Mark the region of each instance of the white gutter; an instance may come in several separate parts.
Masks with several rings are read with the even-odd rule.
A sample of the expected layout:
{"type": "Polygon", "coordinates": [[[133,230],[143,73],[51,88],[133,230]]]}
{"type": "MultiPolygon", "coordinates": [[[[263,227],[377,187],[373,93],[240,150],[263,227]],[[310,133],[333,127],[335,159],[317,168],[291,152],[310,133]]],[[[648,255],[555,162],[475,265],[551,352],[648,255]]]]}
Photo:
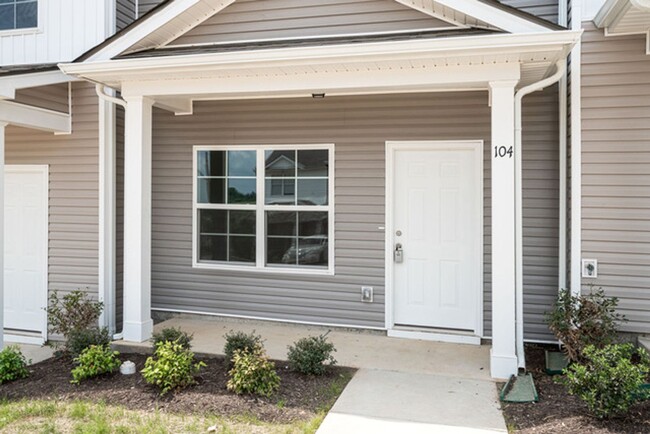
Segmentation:
{"type": "Polygon", "coordinates": [[[522,88],[515,94],[515,216],[515,225],[516,231],[515,243],[516,285],[515,301],[516,305],[516,338],[518,365],[520,369],[525,369],[523,304],[523,217],[522,207],[523,203],[522,180],[522,99],[529,94],[538,91],[559,81],[564,75],[566,71],[566,60],[562,59],[556,63],[556,71],[552,76],[522,88]]]}
{"type": "MultiPolygon", "coordinates": [[[[115,146],[114,109],[111,116],[106,116],[100,102],[100,182],[100,200],[100,212],[103,222],[100,226],[100,261],[103,265],[100,269],[101,296],[105,303],[105,307],[110,306],[107,313],[109,315],[108,322],[105,318],[101,319],[102,323],[107,324],[111,331],[116,331],[116,317],[115,313],[116,299],[113,262],[114,258],[106,258],[106,253],[114,257],[115,235],[115,199],[114,182],[115,146]],[[106,122],[113,122],[109,127],[106,122]],[[108,272],[111,276],[105,276],[108,272]]],[[[126,108],[126,101],[107,94],[103,85],[97,84],[95,90],[101,102],[109,104],[116,104],[126,108]]],[[[122,333],[112,335],[114,340],[122,340],[122,333]]]]}

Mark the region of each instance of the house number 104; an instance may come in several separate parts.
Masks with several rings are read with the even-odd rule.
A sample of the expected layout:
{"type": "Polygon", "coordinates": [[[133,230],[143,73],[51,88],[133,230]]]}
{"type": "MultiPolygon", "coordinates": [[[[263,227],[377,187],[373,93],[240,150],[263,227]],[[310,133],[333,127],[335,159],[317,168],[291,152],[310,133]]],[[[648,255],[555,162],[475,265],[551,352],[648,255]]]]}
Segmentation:
{"type": "Polygon", "coordinates": [[[512,158],[514,153],[513,147],[512,146],[508,147],[504,146],[495,146],[494,149],[494,158],[503,158],[507,156],[508,158],[512,158]]]}

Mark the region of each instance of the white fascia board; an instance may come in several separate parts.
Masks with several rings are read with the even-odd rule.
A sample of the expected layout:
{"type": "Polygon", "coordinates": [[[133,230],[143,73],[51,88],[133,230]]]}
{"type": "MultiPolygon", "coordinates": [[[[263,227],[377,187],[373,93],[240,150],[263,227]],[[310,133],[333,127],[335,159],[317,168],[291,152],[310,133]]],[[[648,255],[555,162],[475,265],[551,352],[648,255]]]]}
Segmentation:
{"type": "Polygon", "coordinates": [[[431,59],[464,55],[483,56],[494,54],[522,53],[537,49],[542,50],[551,47],[568,52],[580,38],[582,31],[558,31],[557,32],[530,34],[503,34],[428,40],[414,40],[335,45],[311,47],[300,47],[232,52],[114,60],[94,62],[59,64],[59,66],[65,73],[92,81],[109,81],[114,76],[119,82],[152,72],[198,72],[198,70],[222,70],[238,68],[295,66],[347,62],[381,61],[422,58],[431,59]]]}
{"type": "Polygon", "coordinates": [[[50,85],[64,83],[77,80],[78,79],[65,74],[59,70],[11,75],[3,77],[0,77],[0,99],[15,99],[15,92],[19,89],[50,85]]]}
{"type": "Polygon", "coordinates": [[[30,106],[18,103],[7,101],[0,101],[0,122],[4,122],[12,125],[51,132],[58,133],[70,133],[71,129],[71,117],[69,114],[30,106]]]}
{"type": "Polygon", "coordinates": [[[467,15],[490,24],[496,27],[511,33],[526,33],[549,32],[554,32],[555,30],[511,13],[499,8],[477,0],[435,0],[436,3],[449,7],[467,15]]]}
{"type": "Polygon", "coordinates": [[[594,19],[594,23],[597,27],[602,28],[609,26],[612,21],[621,13],[627,3],[629,6],[628,0],[607,0],[597,13],[594,19]]]}
{"type": "MultiPolygon", "coordinates": [[[[114,41],[90,56],[86,61],[93,61],[106,60],[125,52],[133,46],[146,39],[150,39],[154,33],[194,6],[206,0],[175,0],[170,3],[142,22],[136,25],[114,41]]],[[[214,13],[216,13],[233,3],[236,0],[221,0],[214,8],[214,13]]],[[[196,22],[183,28],[183,32],[201,23],[196,22]]],[[[166,34],[166,40],[175,39],[178,35],[172,35],[166,34]]],[[[160,44],[152,43],[156,47],[165,44],[162,41],[160,44]]]]}

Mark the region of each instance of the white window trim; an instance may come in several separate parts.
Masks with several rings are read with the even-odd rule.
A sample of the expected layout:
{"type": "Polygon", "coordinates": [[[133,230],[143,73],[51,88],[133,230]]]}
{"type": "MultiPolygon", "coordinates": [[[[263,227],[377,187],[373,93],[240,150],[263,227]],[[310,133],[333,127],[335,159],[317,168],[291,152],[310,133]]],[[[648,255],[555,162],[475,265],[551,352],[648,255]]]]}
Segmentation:
{"type": "Polygon", "coordinates": [[[335,144],[276,144],[254,145],[225,145],[193,146],[192,195],[192,258],[193,268],[202,269],[280,274],[325,275],[335,275],[335,229],[335,203],[334,184],[335,144]],[[256,205],[226,205],[228,209],[254,209],[256,213],[256,264],[246,265],[220,263],[207,263],[198,261],[198,210],[208,208],[223,209],[224,205],[207,204],[200,207],[197,201],[197,156],[199,151],[256,151],[258,176],[256,178],[256,205]],[[328,206],[309,206],[265,205],[265,161],[264,150],[316,150],[327,149],[329,154],[328,177],[328,206]],[[265,265],[266,239],[265,212],[271,210],[296,211],[305,211],[307,207],[309,211],[328,211],[328,268],[295,267],[283,266],[274,267],[265,265]]]}
{"type": "Polygon", "coordinates": [[[16,36],[43,33],[43,24],[45,16],[44,11],[44,0],[37,0],[37,26],[33,27],[23,28],[19,28],[0,30],[0,37],[9,36],[16,36]]]}

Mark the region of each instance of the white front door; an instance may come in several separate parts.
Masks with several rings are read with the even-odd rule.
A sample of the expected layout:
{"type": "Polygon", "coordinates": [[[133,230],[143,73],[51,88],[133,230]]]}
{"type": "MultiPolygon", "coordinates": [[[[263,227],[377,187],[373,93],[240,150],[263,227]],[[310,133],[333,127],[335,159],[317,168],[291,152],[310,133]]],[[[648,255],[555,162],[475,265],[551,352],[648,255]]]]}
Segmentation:
{"type": "Polygon", "coordinates": [[[12,330],[23,332],[35,332],[44,337],[46,336],[46,317],[44,309],[47,304],[47,250],[48,228],[48,166],[33,166],[7,165],[5,169],[5,239],[4,252],[5,256],[4,273],[4,325],[10,335],[12,330]]]}
{"type": "Polygon", "coordinates": [[[401,252],[402,258],[393,257],[393,281],[394,325],[477,332],[481,300],[482,224],[482,142],[404,142],[391,144],[393,173],[392,186],[392,249],[401,252]]]}

